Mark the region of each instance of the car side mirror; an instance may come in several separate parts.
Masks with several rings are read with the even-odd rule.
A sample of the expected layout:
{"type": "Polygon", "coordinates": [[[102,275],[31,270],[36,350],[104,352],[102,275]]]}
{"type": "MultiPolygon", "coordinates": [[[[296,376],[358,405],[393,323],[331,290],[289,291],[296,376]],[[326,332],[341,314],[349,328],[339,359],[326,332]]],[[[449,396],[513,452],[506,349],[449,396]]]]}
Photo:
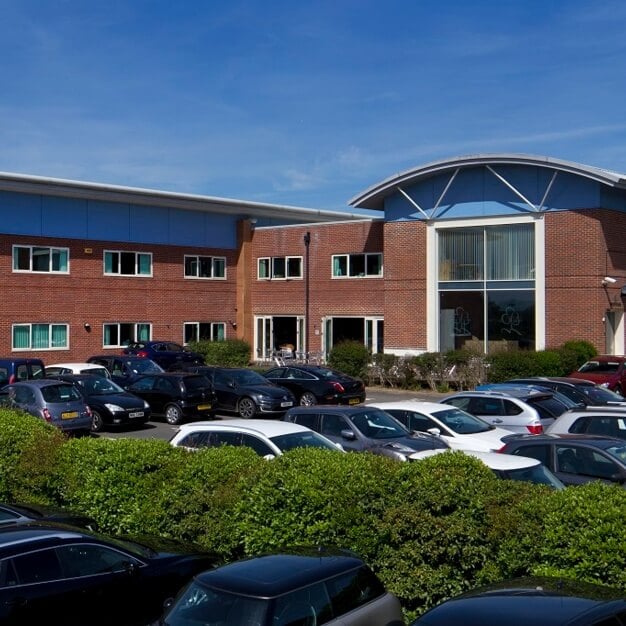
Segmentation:
{"type": "Polygon", "coordinates": [[[354,431],[347,429],[343,429],[340,434],[342,438],[349,440],[355,440],[356,438],[354,431]]]}
{"type": "Polygon", "coordinates": [[[428,428],[426,432],[431,434],[435,436],[441,436],[441,432],[440,428],[436,427],[432,427],[434,428],[428,428]]]}

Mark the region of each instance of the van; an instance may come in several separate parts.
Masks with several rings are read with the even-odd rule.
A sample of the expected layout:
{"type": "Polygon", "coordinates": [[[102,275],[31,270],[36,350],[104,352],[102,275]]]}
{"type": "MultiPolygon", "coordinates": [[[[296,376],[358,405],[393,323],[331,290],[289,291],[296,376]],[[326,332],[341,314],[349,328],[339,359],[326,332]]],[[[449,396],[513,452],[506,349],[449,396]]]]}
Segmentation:
{"type": "Polygon", "coordinates": [[[0,386],[24,380],[45,378],[45,367],[42,360],[34,358],[0,358],[0,386]]]}

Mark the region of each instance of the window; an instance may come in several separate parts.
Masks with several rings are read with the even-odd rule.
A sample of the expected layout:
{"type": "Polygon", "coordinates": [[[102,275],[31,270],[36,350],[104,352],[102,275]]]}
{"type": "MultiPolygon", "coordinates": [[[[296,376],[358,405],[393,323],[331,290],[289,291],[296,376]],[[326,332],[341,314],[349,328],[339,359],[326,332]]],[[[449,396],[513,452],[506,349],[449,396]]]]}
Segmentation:
{"type": "Polygon", "coordinates": [[[382,253],[361,253],[363,254],[339,255],[333,255],[332,260],[332,278],[338,278],[361,277],[383,277],[383,257],[382,253]]]}
{"type": "Polygon", "coordinates": [[[187,344],[193,341],[221,341],[225,339],[225,332],[226,324],[223,322],[186,322],[184,325],[184,343],[187,344]]]}
{"type": "Polygon", "coordinates": [[[69,249],[65,248],[39,247],[33,246],[13,246],[13,271],[18,272],[22,271],[27,272],[42,272],[69,273],[69,249]]]}
{"type": "Polygon", "coordinates": [[[189,278],[220,279],[226,279],[226,257],[198,256],[185,256],[184,258],[184,277],[189,278]]]}
{"type": "Polygon", "coordinates": [[[113,251],[104,251],[104,271],[105,275],[151,276],[152,276],[152,254],[148,253],[113,251]]]}
{"type": "Polygon", "coordinates": [[[12,350],[43,350],[66,349],[69,347],[68,340],[68,324],[38,324],[17,324],[13,325],[12,334],[12,350]]]}
{"type": "Polygon", "coordinates": [[[103,347],[123,347],[133,342],[148,341],[151,339],[151,325],[148,323],[105,323],[103,326],[103,347]]]}
{"type": "Polygon", "coordinates": [[[267,257],[258,259],[258,279],[302,279],[302,257],[267,257]]]}

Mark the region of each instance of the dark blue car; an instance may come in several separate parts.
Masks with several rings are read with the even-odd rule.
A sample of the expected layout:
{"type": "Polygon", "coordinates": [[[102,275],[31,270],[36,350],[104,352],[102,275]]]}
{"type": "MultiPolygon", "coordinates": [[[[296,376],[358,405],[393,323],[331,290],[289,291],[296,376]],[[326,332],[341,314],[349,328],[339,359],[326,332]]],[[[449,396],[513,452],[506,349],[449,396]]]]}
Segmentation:
{"type": "Polygon", "coordinates": [[[123,351],[124,354],[133,355],[150,359],[158,364],[165,370],[174,369],[182,365],[189,364],[204,364],[204,357],[200,354],[189,350],[180,344],[168,341],[145,341],[130,343],[123,351]]]}

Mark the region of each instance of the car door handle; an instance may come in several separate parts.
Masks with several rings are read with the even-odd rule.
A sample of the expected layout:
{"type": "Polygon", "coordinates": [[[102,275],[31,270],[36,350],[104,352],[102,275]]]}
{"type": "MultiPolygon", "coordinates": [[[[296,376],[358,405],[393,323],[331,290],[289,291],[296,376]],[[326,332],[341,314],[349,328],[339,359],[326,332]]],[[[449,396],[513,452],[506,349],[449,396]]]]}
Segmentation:
{"type": "Polygon", "coordinates": [[[494,419],[493,418],[492,423],[500,424],[503,423],[503,420],[498,418],[494,419]]]}

